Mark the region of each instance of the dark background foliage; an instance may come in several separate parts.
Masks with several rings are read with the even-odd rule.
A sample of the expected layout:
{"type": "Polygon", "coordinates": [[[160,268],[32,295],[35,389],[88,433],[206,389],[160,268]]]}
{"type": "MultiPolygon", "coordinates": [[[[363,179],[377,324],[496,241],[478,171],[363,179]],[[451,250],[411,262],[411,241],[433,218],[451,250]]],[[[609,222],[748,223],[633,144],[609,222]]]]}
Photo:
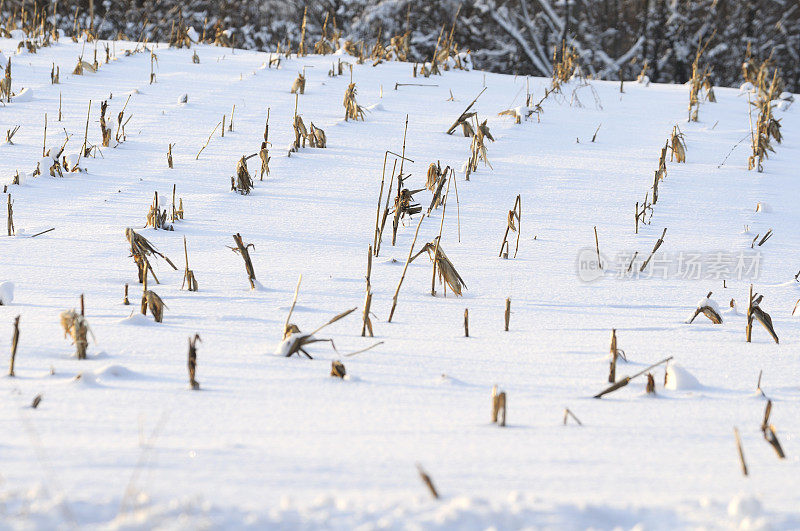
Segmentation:
{"type": "MultiPolygon", "coordinates": [[[[183,19],[201,33],[204,25],[211,36],[215,25],[234,30],[235,46],[273,51],[278,42],[298,42],[304,8],[308,7],[308,42],[318,38],[327,13],[333,16],[343,37],[374,41],[380,32],[385,43],[390,36],[410,30],[411,58],[419,61],[431,56],[443,24],[449,29],[457,14],[456,39],[462,50],[471,49],[476,67],[495,71],[520,74],[550,75],[553,51],[563,40],[578,50],[585,73],[606,79],[635,78],[646,61],[650,79],[659,82],[684,82],[691,76],[691,64],[699,43],[713,36],[702,63],[711,68],[714,84],[734,86],[741,82],[741,66],[749,47],[756,60],[773,58],[790,90],[797,91],[800,86],[800,0],[348,0],[318,0],[312,3],[295,0],[94,0],[94,26],[104,38],[121,33],[131,39],[167,40],[174,22],[183,19]]],[[[34,0],[6,0],[2,9],[7,15],[20,8],[56,10],[60,28],[70,31],[77,11],[82,26],[89,27],[89,0],[49,2],[34,0]]]]}

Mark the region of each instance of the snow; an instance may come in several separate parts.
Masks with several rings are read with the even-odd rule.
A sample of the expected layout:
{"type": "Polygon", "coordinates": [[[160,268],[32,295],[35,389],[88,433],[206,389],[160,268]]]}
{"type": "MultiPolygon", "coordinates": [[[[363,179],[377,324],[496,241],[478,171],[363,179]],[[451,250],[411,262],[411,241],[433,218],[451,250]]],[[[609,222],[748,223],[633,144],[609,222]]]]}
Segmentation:
{"type": "Polygon", "coordinates": [[[33,91],[29,87],[25,87],[12,97],[13,102],[19,103],[24,102],[29,102],[34,100],[33,91]]]}
{"type": "MultiPolygon", "coordinates": [[[[18,235],[57,229],[32,239],[0,237],[0,277],[17,285],[12,306],[0,306],[0,344],[7,356],[15,315],[21,315],[15,378],[0,378],[0,529],[276,528],[567,529],[799,528],[796,482],[800,467],[799,320],[790,316],[800,292],[797,274],[800,116],[796,107],[777,112],[784,137],[759,173],[747,170],[748,141],[726,156],[749,131],[748,102],[736,89],[714,88],[719,103],[702,103],[698,123],[686,123],[688,87],[665,85],[590,81],[591,89],[572,82],[544,101],[540,118],[517,125],[497,112],[524,104],[526,78],[454,69],[425,81],[413,78],[411,64],[353,65],[359,105],[374,109],[363,122],[345,122],[341,102],[350,75],[328,78],[332,57],[290,58],[277,69],[260,67],[270,54],[199,45],[200,65],[191,63],[192,50],[158,47],[157,82],[149,84],[149,53],[123,54],[136,43],[115,42],[117,58],[90,76],[69,75],[83,45],[67,39],[14,62],[14,86],[34,90],[35,100],[5,104],[1,130],[21,124],[13,145],[3,146],[0,173],[6,183],[18,168],[30,175],[42,157],[43,114],[48,113],[48,140],[74,155],[82,147],[88,101],[93,100],[87,142],[100,145],[99,103],[107,99],[112,126],[128,97],[126,139],[80,159],[81,172],[26,178],[24,186],[10,186],[18,235]],[[415,251],[442,232],[441,246],[469,287],[461,298],[431,294],[431,261],[424,255],[408,266],[392,324],[386,320],[419,218],[402,221],[393,247],[390,220],[371,274],[373,339],[360,337],[367,249],[372,243],[384,153],[402,151],[405,121],[408,189],[424,188],[428,164],[461,168],[472,139],[443,133],[486,84],[474,108],[497,140],[486,145],[492,168],[481,164],[468,182],[458,171],[443,223],[440,208],[422,222],[415,251]],[[751,282],[771,313],[780,346],[757,325],[748,345],[741,314],[712,327],[705,318],[684,324],[698,297],[711,291],[726,310],[732,297],[743,311],[751,282]],[[148,285],[168,305],[163,324],[139,313],[141,291],[124,228],[133,227],[176,264],[177,272],[157,257],[148,285]],[[686,137],[687,164],[670,162],[650,224],[634,229],[633,208],[649,192],[661,147],[677,123],[686,137]],[[359,310],[314,335],[336,342],[314,345],[313,359],[279,357],[283,327],[300,273],[304,276],[292,321],[308,333],[349,307],[359,310]],[[610,329],[629,360],[616,368],[619,379],[672,355],[665,391],[663,365],[653,370],[660,400],[642,400],[644,376],[599,400],[590,397],[607,387],[610,329]],[[703,275],[658,274],[663,260],[699,252],[708,268],[716,254],[761,256],[756,277],[703,268],[703,275]],[[295,100],[288,87],[305,65],[308,91],[298,99],[298,114],[327,132],[327,149],[303,149],[287,158],[295,100]],[[270,173],[246,197],[229,191],[238,160],[260,149],[269,108],[270,173]],[[94,340],[86,360],[77,360],[57,321],[60,311],[79,307],[81,293],[94,340]],[[170,232],[142,228],[155,191],[162,207],[170,207],[173,184],[186,212],[170,232]],[[779,461],[760,433],[764,402],[752,400],[759,372],[787,458],[779,461]],[[523,211],[518,258],[497,258],[516,194],[522,195],[523,211]],[[508,428],[490,424],[490,395],[493,384],[508,394],[508,428]],[[664,244],[642,275],[620,275],[635,251],[643,261],[666,226],[664,244]],[[251,291],[241,256],[230,250],[236,232],[248,243],[259,288],[251,291]],[[577,257],[596,258],[594,226],[605,269],[582,282],[577,257]],[[198,393],[187,388],[187,338],[196,335],[198,393]],[[184,236],[199,292],[182,291],[184,236]],[[751,476],[742,477],[732,427],[739,428],[751,476]],[[234,131],[216,132],[198,157],[212,130],[235,105],[234,131]],[[442,498],[431,500],[414,464],[428,471],[442,498]],[[350,382],[329,377],[331,360],[344,362],[350,382]],[[505,298],[512,298],[510,331],[503,332],[505,298]],[[61,84],[49,85],[51,64],[61,65],[61,84]],[[749,247],[755,234],[775,233],[762,247],[749,247]],[[584,423],[561,424],[566,406],[584,423]],[[464,308],[469,308],[470,338],[463,337],[464,308]],[[379,342],[383,345],[351,357],[343,355],[379,342]],[[173,144],[174,170],[165,162],[168,144],[173,144]],[[63,97],[62,122],[56,122],[59,94],[63,97]],[[398,86],[394,83],[427,83],[438,87],[398,86]],[[191,105],[175,103],[190,92],[191,105]]],[[[542,98],[549,79],[530,78],[534,102],[542,98]]],[[[11,56],[18,40],[0,39],[1,52],[11,56]]],[[[416,196],[425,208],[432,197],[425,189],[416,196]]]]}
{"type": "Polygon", "coordinates": [[[665,388],[669,390],[698,390],[703,388],[698,381],[688,370],[677,364],[671,362],[666,371],[666,379],[665,388]]]}
{"type": "Polygon", "coordinates": [[[750,82],[746,82],[741,85],[739,89],[740,93],[745,93],[755,91],[755,89],[754,85],[750,82]]]}
{"type": "Polygon", "coordinates": [[[14,283],[9,281],[0,282],[0,305],[4,305],[7,306],[12,304],[14,299],[14,283]]]}
{"type": "Polygon", "coordinates": [[[697,302],[697,308],[701,308],[707,306],[714,310],[717,314],[721,314],[720,309],[717,303],[714,299],[708,297],[704,297],[697,302]]]}

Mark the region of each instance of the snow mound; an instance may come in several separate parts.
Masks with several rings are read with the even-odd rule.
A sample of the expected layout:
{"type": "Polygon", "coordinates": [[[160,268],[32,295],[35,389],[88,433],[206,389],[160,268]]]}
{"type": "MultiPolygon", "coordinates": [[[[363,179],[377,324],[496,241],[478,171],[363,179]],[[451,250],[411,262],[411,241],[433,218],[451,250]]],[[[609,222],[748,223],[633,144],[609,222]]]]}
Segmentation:
{"type": "Polygon", "coordinates": [[[725,503],[682,503],[664,508],[649,509],[635,506],[623,508],[593,504],[546,504],[522,493],[512,492],[503,499],[489,499],[465,496],[445,497],[435,503],[420,497],[397,497],[376,501],[340,496],[317,496],[307,501],[297,501],[287,496],[256,511],[235,507],[224,507],[198,496],[184,496],[168,499],[153,499],[146,493],[139,493],[136,511],[118,511],[119,501],[111,499],[87,499],[68,505],[64,496],[50,496],[45,488],[37,486],[26,491],[9,489],[1,498],[6,508],[5,521],[13,529],[48,529],[64,527],[63,516],[69,506],[80,506],[72,520],[79,528],[124,529],[398,529],[598,529],[729,529],[732,522],[739,529],[791,529],[796,527],[794,519],[763,511],[758,500],[746,497],[733,498],[725,515],[725,503]]]}
{"type": "Polygon", "coordinates": [[[126,325],[139,326],[152,326],[156,323],[149,319],[144,315],[140,313],[133,311],[130,316],[127,317],[118,321],[118,324],[126,325]]]}
{"type": "Polygon", "coordinates": [[[140,377],[139,374],[121,365],[108,365],[94,371],[94,375],[98,378],[105,378],[130,379],[136,379],[140,377]]]}
{"type": "Polygon", "coordinates": [[[382,103],[378,103],[364,107],[364,109],[371,112],[374,111],[383,111],[384,109],[382,103]]]}
{"type": "Polygon", "coordinates": [[[728,304],[723,312],[725,316],[735,316],[742,315],[742,312],[740,312],[738,307],[738,303],[734,300],[733,302],[733,306],[730,306],[730,304],[728,304]]]}
{"type": "Polygon", "coordinates": [[[26,102],[34,100],[33,92],[29,87],[24,88],[17,94],[13,98],[13,102],[26,102]]]}
{"type": "Polygon", "coordinates": [[[727,507],[728,516],[735,519],[740,520],[757,517],[762,514],[762,506],[759,500],[750,496],[741,495],[733,497],[727,507]]]}
{"type": "Polygon", "coordinates": [[[91,372],[83,371],[76,376],[72,381],[73,384],[78,385],[85,387],[98,387],[99,385],[97,378],[95,374],[91,372]]]}
{"type": "Polygon", "coordinates": [[[14,283],[8,281],[0,283],[0,305],[9,305],[13,302],[14,298],[14,283]]]}
{"type": "Polygon", "coordinates": [[[438,377],[431,382],[437,385],[460,386],[466,385],[464,381],[458,379],[450,376],[444,373],[443,373],[438,377]]]}
{"type": "Polygon", "coordinates": [[[197,42],[200,40],[200,36],[196,30],[192,27],[188,27],[190,28],[187,31],[187,35],[192,42],[197,42]]]}
{"type": "Polygon", "coordinates": [[[672,390],[697,390],[702,388],[702,386],[699,382],[689,371],[677,364],[670,364],[667,369],[667,374],[665,386],[665,389],[672,390]]]}

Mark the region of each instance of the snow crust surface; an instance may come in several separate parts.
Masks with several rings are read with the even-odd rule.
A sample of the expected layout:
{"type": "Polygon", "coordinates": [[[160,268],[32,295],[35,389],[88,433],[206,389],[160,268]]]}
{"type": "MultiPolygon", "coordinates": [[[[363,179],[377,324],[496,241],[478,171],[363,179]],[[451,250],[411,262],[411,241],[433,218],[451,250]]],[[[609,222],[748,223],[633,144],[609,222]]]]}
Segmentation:
{"type": "MultiPolygon", "coordinates": [[[[0,236],[0,347],[8,353],[14,316],[21,315],[15,378],[0,377],[0,529],[311,529],[563,529],[800,528],[800,321],[790,316],[798,297],[800,129],[798,108],[778,109],[784,140],[759,173],[748,171],[748,90],[714,88],[718,102],[701,104],[698,123],[687,123],[688,87],[651,84],[572,81],[542,104],[543,113],[519,125],[496,113],[524,105],[526,78],[451,70],[436,78],[413,78],[410,64],[353,65],[359,103],[368,109],[365,122],[345,122],[341,101],[350,76],[328,77],[332,57],[286,58],[279,69],[263,68],[270,54],[203,46],[188,50],[157,48],[156,82],[151,85],[149,53],[123,54],[136,43],[110,42],[117,58],[91,75],[70,75],[83,44],[63,40],[34,54],[16,53],[17,39],[0,39],[1,52],[13,60],[13,91],[28,89],[0,110],[0,131],[21,125],[13,144],[0,147],[0,182],[12,196],[17,237],[0,236]],[[409,266],[392,324],[386,321],[419,218],[404,220],[392,247],[390,218],[372,273],[374,339],[360,337],[368,245],[372,244],[385,150],[401,152],[407,114],[407,187],[423,188],[429,163],[461,169],[471,139],[444,133],[485,84],[486,90],[474,107],[497,141],[487,144],[489,162],[466,180],[459,171],[448,203],[440,244],[469,287],[461,298],[430,294],[432,267],[425,253],[409,266]],[[756,276],[617,275],[618,255],[646,257],[666,226],[663,250],[675,264],[680,253],[760,254],[756,276]],[[41,156],[44,113],[48,115],[48,144],[60,146],[69,133],[65,154],[79,153],[90,99],[89,144],[100,144],[99,103],[107,99],[112,128],[129,95],[127,140],[80,160],[81,172],[31,177],[41,156]],[[139,314],[140,287],[123,231],[132,226],[177,264],[178,272],[154,260],[160,284],[147,284],[167,303],[163,324],[139,314]],[[345,359],[326,342],[309,345],[313,360],[280,357],[283,327],[299,273],[304,277],[292,321],[306,334],[349,307],[360,310],[317,333],[344,354],[383,341],[377,348],[345,359]],[[644,377],[599,400],[590,398],[608,385],[608,347],[612,327],[628,360],[617,365],[619,379],[670,355],[674,383],[664,390],[664,365],[654,369],[658,401],[644,398],[644,377]],[[670,163],[650,223],[634,231],[634,207],[648,192],[663,144],[677,123],[686,136],[687,164],[670,163]],[[239,158],[258,152],[270,109],[271,173],[246,197],[229,191],[239,158]],[[328,149],[303,149],[287,158],[295,99],[289,87],[305,66],[307,81],[297,112],[327,133],[328,149]],[[93,334],[88,360],[77,360],[59,325],[59,312],[77,307],[82,293],[93,334]],[[169,232],[142,228],[155,191],[169,209],[173,184],[187,214],[169,232]],[[780,346],[758,325],[747,345],[744,311],[751,282],[771,314],[780,346]],[[514,259],[497,258],[508,214],[520,193],[523,207],[519,252],[514,259]],[[726,312],[724,325],[684,321],[709,290],[726,309],[734,298],[740,312],[726,312]],[[759,430],[766,399],[754,396],[759,370],[786,458],[779,461],[759,430]],[[508,427],[490,424],[490,391],[495,384],[508,395],[508,427]],[[250,249],[260,289],[250,290],[241,257],[229,249],[239,232],[250,249]],[[604,268],[588,282],[578,273],[582,257],[595,255],[595,226],[604,268]],[[187,338],[198,334],[197,391],[190,391],[187,377],[187,338]],[[184,235],[199,292],[181,291],[184,235]],[[732,427],[739,428],[751,476],[742,477],[732,427]],[[197,153],[234,104],[233,131],[216,132],[197,161],[197,153]],[[422,464],[443,498],[431,500],[414,466],[422,464]],[[346,364],[347,380],[329,377],[332,359],[346,364]],[[511,330],[503,332],[505,298],[512,300],[511,330]],[[61,66],[61,84],[49,85],[51,64],[61,66]],[[763,246],[750,249],[754,236],[775,231],[763,246]],[[561,424],[566,406],[583,422],[561,424]],[[464,308],[469,308],[470,338],[463,334],[464,308]],[[9,185],[17,169],[25,175],[21,185],[9,185]],[[131,306],[121,304],[127,282],[131,306]],[[171,143],[175,169],[165,160],[171,143]]],[[[422,223],[416,250],[440,233],[441,208],[422,223]]],[[[530,78],[533,101],[541,99],[550,80],[530,78]]],[[[426,190],[416,196],[426,210],[432,196],[426,190]]],[[[261,162],[254,156],[248,166],[257,175],[261,162]]]]}

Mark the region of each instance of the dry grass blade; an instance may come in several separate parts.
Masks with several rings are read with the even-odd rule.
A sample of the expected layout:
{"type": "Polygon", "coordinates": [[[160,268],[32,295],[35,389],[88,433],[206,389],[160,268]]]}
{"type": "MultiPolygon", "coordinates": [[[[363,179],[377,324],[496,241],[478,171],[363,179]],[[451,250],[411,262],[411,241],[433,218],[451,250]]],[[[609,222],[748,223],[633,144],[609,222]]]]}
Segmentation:
{"type": "Polygon", "coordinates": [[[416,255],[412,256],[415,243],[417,239],[422,222],[425,218],[424,213],[420,218],[415,233],[402,273],[395,292],[393,298],[392,306],[388,320],[391,323],[397,305],[399,293],[409,265],[427,246],[416,255]]]}
{"type": "Polygon", "coordinates": [[[347,354],[342,355],[345,357],[351,357],[361,353],[366,352],[384,343],[383,341],[379,341],[381,342],[377,342],[370,346],[347,354]]]}
{"type": "Polygon", "coordinates": [[[299,294],[300,287],[302,279],[302,274],[299,275],[292,303],[286,318],[283,329],[283,335],[284,339],[292,333],[290,327],[290,320],[296,304],[299,294]]]}
{"type": "Polygon", "coordinates": [[[439,499],[439,495],[435,487],[431,478],[419,463],[416,466],[421,479],[425,484],[429,490],[434,499],[439,499]]]}
{"type": "Polygon", "coordinates": [[[734,427],[734,434],[739,458],[742,471],[744,476],[748,476],[748,468],[744,456],[742,443],[738,429],[739,428],[734,427]]]}
{"type": "Polygon", "coordinates": [[[645,260],[640,268],[640,272],[643,272],[656,252],[660,247],[663,243],[667,228],[664,228],[661,236],[655,244],[653,249],[647,259],[645,260]]]}
{"type": "Polygon", "coordinates": [[[314,335],[320,331],[324,328],[342,319],[357,310],[357,306],[341,313],[337,315],[327,322],[313,331],[308,335],[314,335]]]}
{"type": "Polygon", "coordinates": [[[565,408],[563,420],[563,425],[566,425],[569,417],[573,418],[576,423],[580,426],[584,425],[582,423],[569,408],[565,408]]]}
{"type": "Polygon", "coordinates": [[[189,347],[188,346],[187,366],[189,377],[190,385],[193,390],[200,390],[200,385],[196,378],[197,356],[196,342],[201,341],[199,334],[195,334],[195,337],[189,337],[188,343],[189,347]]]}

